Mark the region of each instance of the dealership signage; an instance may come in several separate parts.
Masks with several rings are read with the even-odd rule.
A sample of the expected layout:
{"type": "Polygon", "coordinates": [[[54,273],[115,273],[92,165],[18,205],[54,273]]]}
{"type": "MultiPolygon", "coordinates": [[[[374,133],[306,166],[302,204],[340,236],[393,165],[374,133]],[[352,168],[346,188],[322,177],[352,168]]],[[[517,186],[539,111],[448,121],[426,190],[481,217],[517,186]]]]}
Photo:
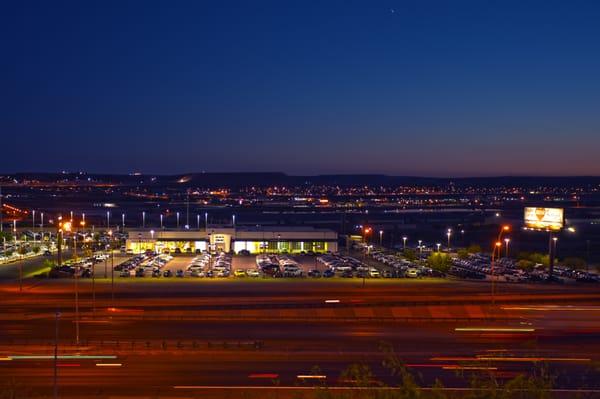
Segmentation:
{"type": "Polygon", "coordinates": [[[524,216],[525,227],[536,230],[555,231],[562,230],[564,223],[564,212],[562,208],[527,207],[525,207],[524,216]]]}

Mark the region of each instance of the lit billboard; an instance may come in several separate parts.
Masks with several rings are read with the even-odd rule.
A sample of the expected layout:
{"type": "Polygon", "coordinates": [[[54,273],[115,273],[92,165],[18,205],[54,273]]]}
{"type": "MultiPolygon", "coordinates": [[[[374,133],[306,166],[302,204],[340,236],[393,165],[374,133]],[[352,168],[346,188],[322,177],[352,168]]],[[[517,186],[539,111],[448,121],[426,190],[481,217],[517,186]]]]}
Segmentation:
{"type": "Polygon", "coordinates": [[[538,230],[551,230],[553,231],[562,229],[564,222],[564,213],[562,208],[525,207],[524,215],[525,227],[538,230]]]}

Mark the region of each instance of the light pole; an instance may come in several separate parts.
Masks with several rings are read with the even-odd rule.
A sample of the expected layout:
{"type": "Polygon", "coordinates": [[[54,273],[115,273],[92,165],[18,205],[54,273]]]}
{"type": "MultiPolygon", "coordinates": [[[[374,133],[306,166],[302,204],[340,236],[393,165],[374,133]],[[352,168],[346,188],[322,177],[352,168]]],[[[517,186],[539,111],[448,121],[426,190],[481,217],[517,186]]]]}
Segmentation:
{"type": "Polygon", "coordinates": [[[107,220],[107,229],[111,228],[110,227],[110,211],[108,211],[106,212],[107,220]]]}
{"type": "Polygon", "coordinates": [[[422,240],[418,240],[419,257],[419,260],[421,260],[422,252],[422,240]]]}
{"type": "Polygon", "coordinates": [[[505,238],[504,241],[506,246],[505,251],[505,255],[507,259],[509,256],[509,248],[510,238],[505,238]]]}
{"type": "Polygon", "coordinates": [[[206,211],[204,215],[205,219],[205,230],[208,231],[208,214],[206,211]]]}
{"type": "Polygon", "coordinates": [[[163,228],[163,215],[161,212],[160,217],[160,226],[162,230],[163,228]]]}
{"type": "Polygon", "coordinates": [[[232,225],[235,229],[236,221],[236,216],[234,213],[232,216],[232,225]]]}
{"type": "Polygon", "coordinates": [[[498,257],[500,256],[501,252],[502,241],[501,241],[503,233],[510,231],[510,226],[506,225],[501,227],[499,232],[498,237],[494,245],[491,258],[491,263],[490,267],[491,275],[491,292],[492,310],[495,305],[495,276],[494,271],[495,267],[495,251],[498,250],[498,257]]]}
{"type": "Polygon", "coordinates": [[[108,233],[109,235],[109,241],[111,256],[111,308],[114,308],[114,252],[112,249],[112,237],[113,233],[110,229],[108,233]]]}
{"type": "Polygon", "coordinates": [[[55,315],[55,329],[54,352],[54,368],[53,391],[53,395],[54,399],[58,399],[58,371],[57,373],[58,367],[58,346],[59,324],[60,312],[56,310],[55,315]]]}
{"type": "Polygon", "coordinates": [[[438,243],[436,244],[437,248],[437,252],[440,253],[440,251],[441,243],[438,243]]]}
{"type": "Polygon", "coordinates": [[[383,230],[380,230],[379,233],[379,241],[380,247],[382,246],[383,230]]]}
{"type": "Polygon", "coordinates": [[[197,229],[200,230],[200,216],[201,215],[197,214],[197,229]]]}
{"type": "Polygon", "coordinates": [[[452,230],[450,229],[448,229],[446,235],[447,233],[447,244],[448,252],[450,252],[450,239],[452,234],[452,230]]]}
{"type": "Polygon", "coordinates": [[[152,244],[154,248],[154,252],[158,254],[157,248],[156,247],[156,243],[154,241],[154,235],[155,231],[153,229],[151,230],[150,231],[152,242],[152,244]]]}
{"type": "Polygon", "coordinates": [[[179,228],[180,214],[178,211],[176,214],[177,224],[177,228],[179,228]]]}
{"type": "Polygon", "coordinates": [[[142,227],[145,228],[145,224],[146,214],[144,210],[142,213],[142,227]]]}
{"type": "Polygon", "coordinates": [[[122,229],[124,233],[125,230],[125,213],[122,213],[122,229]]]}
{"type": "Polygon", "coordinates": [[[405,235],[403,238],[402,236],[403,244],[403,248],[404,252],[406,250],[406,246],[407,238],[405,235]]]}

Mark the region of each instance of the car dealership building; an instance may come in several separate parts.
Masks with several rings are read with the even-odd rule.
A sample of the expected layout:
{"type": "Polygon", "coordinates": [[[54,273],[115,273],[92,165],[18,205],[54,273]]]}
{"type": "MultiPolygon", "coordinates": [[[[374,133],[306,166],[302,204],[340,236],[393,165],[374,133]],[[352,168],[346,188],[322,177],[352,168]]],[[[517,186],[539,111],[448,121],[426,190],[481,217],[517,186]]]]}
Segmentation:
{"type": "Polygon", "coordinates": [[[129,230],[126,245],[128,252],[139,253],[150,250],[162,253],[169,252],[195,253],[200,251],[221,252],[228,252],[232,251],[237,254],[241,252],[247,251],[253,254],[264,253],[313,253],[338,252],[338,233],[332,230],[301,226],[257,226],[253,227],[239,226],[210,226],[206,229],[196,230],[166,229],[139,229],[129,230]]]}

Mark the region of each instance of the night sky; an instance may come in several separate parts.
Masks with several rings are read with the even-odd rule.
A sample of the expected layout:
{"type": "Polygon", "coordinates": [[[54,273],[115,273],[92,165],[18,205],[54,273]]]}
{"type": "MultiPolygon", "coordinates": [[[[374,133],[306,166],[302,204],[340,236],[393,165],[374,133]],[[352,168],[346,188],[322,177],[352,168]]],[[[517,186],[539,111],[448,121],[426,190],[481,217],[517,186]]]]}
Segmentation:
{"type": "Polygon", "coordinates": [[[0,172],[59,171],[175,173],[209,171],[280,171],[292,174],[357,173],[439,176],[526,175],[600,175],[600,1],[458,1],[308,1],[119,1],[27,2],[3,2],[0,12],[0,129],[2,140],[0,172]]]}

